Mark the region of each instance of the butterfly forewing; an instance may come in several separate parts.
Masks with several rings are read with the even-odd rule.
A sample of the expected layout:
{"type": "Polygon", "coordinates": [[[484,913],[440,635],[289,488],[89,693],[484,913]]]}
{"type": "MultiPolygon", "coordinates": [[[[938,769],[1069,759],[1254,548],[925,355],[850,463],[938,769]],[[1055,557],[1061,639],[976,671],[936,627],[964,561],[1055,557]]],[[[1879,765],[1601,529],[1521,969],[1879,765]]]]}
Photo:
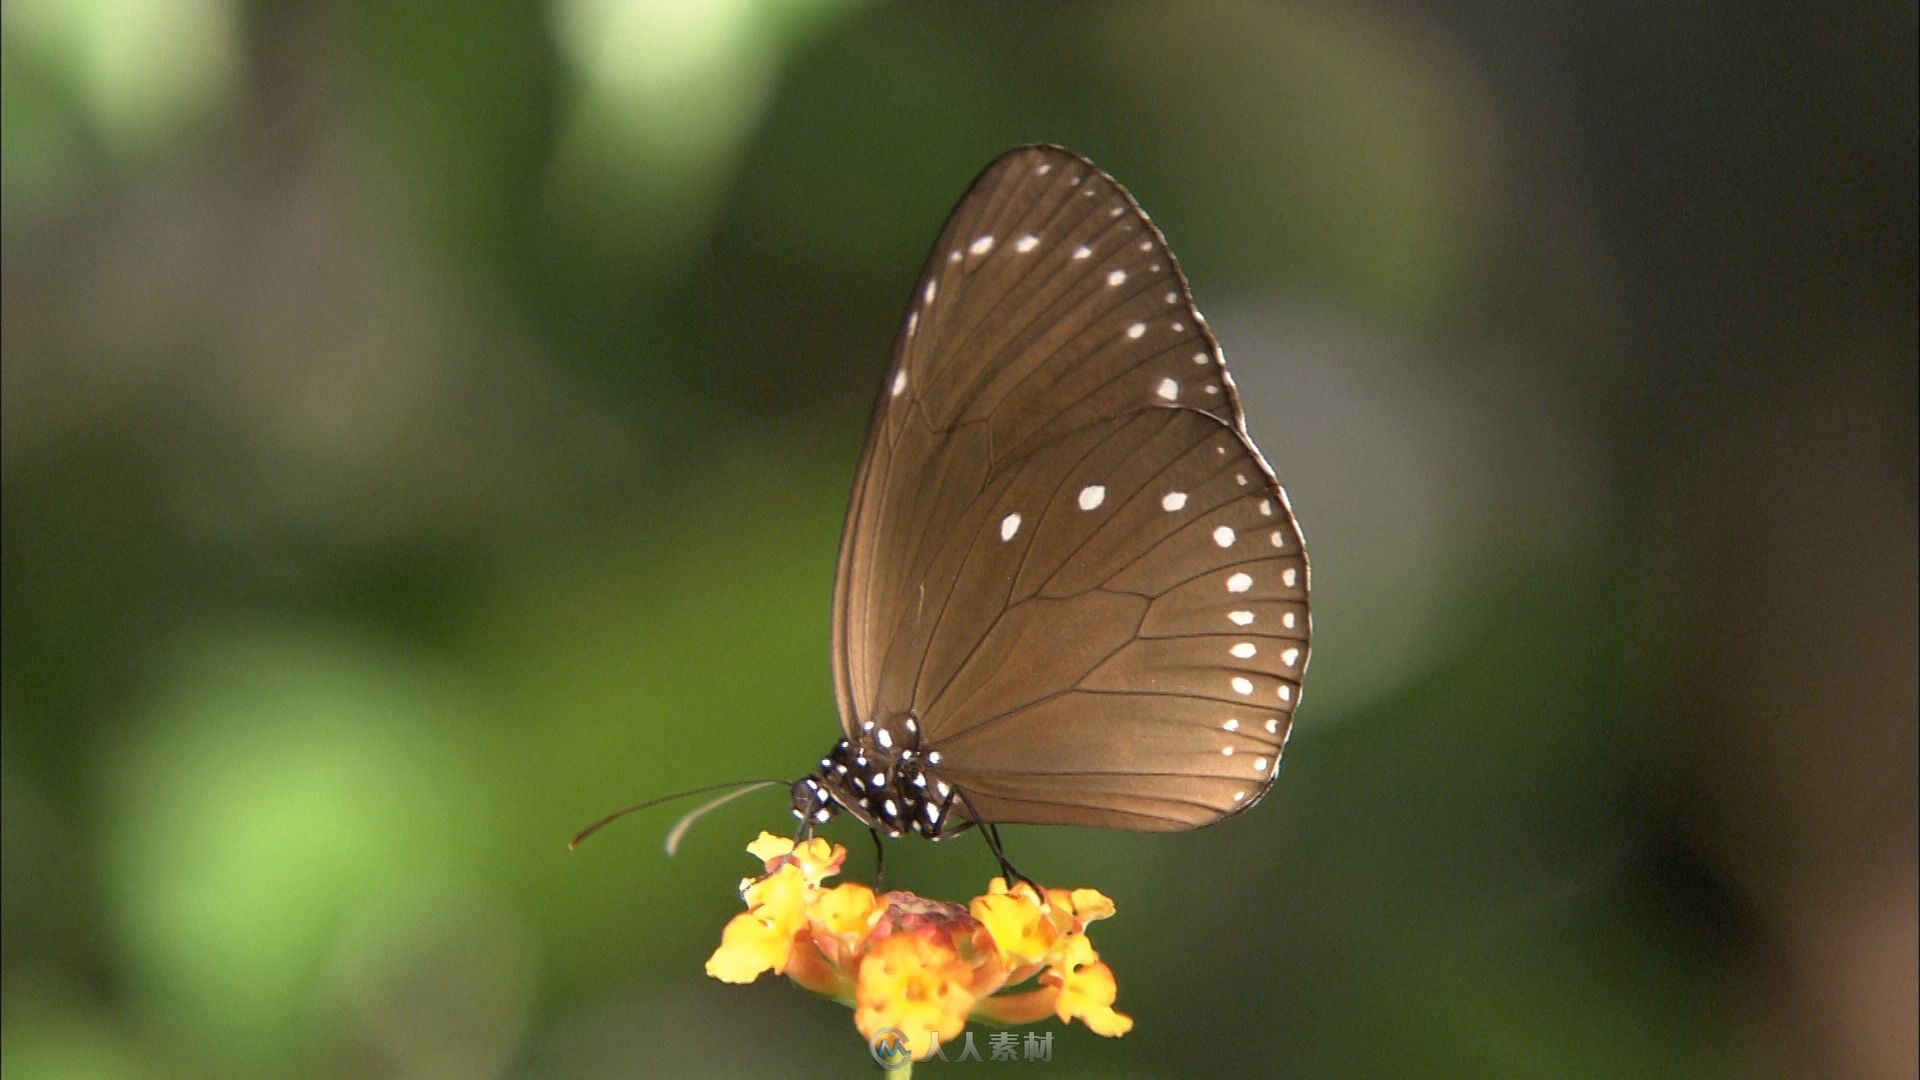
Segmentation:
{"type": "Polygon", "coordinates": [[[844,729],[857,741],[866,722],[911,715],[949,780],[985,821],[1078,824],[1148,830],[1195,828],[1254,803],[1272,781],[1297,700],[1308,647],[1307,560],[1286,497],[1245,433],[1239,403],[1219,352],[1163,239],[1124,189],[1083,159],[1055,147],[1013,150],[988,167],[955,209],[917,283],[875,408],[842,543],[835,602],[836,682],[844,729]]]}

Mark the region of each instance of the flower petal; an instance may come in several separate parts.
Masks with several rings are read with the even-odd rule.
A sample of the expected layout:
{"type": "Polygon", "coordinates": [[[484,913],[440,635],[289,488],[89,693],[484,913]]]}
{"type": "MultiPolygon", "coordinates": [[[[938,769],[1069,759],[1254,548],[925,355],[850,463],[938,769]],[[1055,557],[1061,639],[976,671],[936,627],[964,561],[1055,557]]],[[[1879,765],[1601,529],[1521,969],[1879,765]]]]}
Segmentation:
{"type": "Polygon", "coordinates": [[[1085,937],[1074,936],[1049,978],[1059,978],[1059,996],[1055,1004],[1056,1015],[1064,1022],[1079,1018],[1091,1030],[1104,1036],[1114,1037],[1127,1033],[1133,1026],[1132,1018],[1111,1008],[1117,996],[1117,985],[1110,968],[1099,960],[1085,937]]]}
{"type": "Polygon", "coordinates": [[[843,846],[835,845],[824,839],[816,837],[798,845],[792,850],[791,857],[800,867],[809,884],[818,885],[824,878],[837,875],[841,869],[847,854],[843,846]]]}
{"type": "Polygon", "coordinates": [[[994,945],[1007,960],[1009,968],[1041,961],[1051,952],[1058,933],[1030,894],[1016,893],[991,894],[974,899],[969,912],[990,933],[994,945]]]}
{"type": "Polygon", "coordinates": [[[844,883],[822,892],[814,902],[811,915],[816,927],[836,935],[863,935],[871,926],[874,913],[880,908],[875,894],[871,888],[859,883],[844,883]]]}
{"type": "Polygon", "coordinates": [[[763,830],[756,839],[747,846],[746,850],[757,858],[769,863],[794,851],[794,842],[789,838],[778,836],[763,830]]]}
{"type": "Polygon", "coordinates": [[[1077,920],[1082,925],[1112,917],[1115,912],[1115,907],[1112,900],[1095,889],[1074,889],[1070,894],[1070,902],[1077,920]]]}
{"type": "Polygon", "coordinates": [[[722,942],[706,962],[705,969],[708,975],[720,981],[739,984],[750,983],[766,971],[783,969],[787,962],[793,937],[776,926],[769,925],[749,912],[734,916],[724,928],[722,942]]]}

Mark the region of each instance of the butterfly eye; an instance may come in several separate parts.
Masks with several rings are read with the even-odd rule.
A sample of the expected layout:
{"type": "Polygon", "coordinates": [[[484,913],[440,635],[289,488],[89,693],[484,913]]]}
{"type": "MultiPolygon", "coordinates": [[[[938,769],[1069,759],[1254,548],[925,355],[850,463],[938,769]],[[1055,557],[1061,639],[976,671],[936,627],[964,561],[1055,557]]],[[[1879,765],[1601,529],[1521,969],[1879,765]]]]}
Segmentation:
{"type": "Polygon", "coordinates": [[[1220,351],[1165,240],[1124,188],[1084,159],[1053,146],[1025,146],[994,160],[959,201],[913,287],[856,476],[837,572],[833,622],[836,690],[845,737],[818,773],[818,788],[794,792],[796,811],[831,801],[878,830],[934,836],[1008,821],[1167,831],[1199,827],[1250,807],[1272,784],[1300,696],[1310,640],[1307,558],[1289,502],[1249,435],[1220,351]]]}

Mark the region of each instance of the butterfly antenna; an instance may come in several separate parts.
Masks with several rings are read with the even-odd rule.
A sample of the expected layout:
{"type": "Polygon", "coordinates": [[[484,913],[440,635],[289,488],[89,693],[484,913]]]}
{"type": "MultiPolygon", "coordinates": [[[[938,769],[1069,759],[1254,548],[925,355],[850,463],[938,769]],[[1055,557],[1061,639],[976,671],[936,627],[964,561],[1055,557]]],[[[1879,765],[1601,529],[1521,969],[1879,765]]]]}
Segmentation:
{"type": "MultiPolygon", "coordinates": [[[[568,846],[570,851],[575,849],[590,836],[614,821],[631,814],[686,797],[728,788],[740,788],[749,784],[744,789],[726,797],[726,799],[771,785],[784,785],[787,781],[764,779],[747,779],[701,786],[648,800],[619,809],[588,826],[573,837],[568,846]]],[[[725,801],[721,799],[695,811],[696,815],[725,801]]]]}
{"type": "Polygon", "coordinates": [[[682,816],[669,832],[664,845],[666,854],[670,857],[675,856],[682,840],[693,824],[708,813],[738,798],[769,786],[782,785],[783,781],[764,780],[751,782],[745,787],[710,800],[682,816]]]}

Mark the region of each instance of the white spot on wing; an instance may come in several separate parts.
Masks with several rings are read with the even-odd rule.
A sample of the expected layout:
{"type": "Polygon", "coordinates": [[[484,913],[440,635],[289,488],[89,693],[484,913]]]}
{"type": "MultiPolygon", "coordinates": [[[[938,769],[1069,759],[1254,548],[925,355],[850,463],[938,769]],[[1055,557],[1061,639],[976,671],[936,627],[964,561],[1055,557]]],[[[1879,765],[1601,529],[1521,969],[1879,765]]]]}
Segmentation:
{"type": "Polygon", "coordinates": [[[1126,333],[1128,338],[1133,339],[1137,339],[1143,336],[1146,331],[1146,325],[1141,322],[1137,322],[1130,325],[1127,329],[1126,333]]]}
{"type": "Polygon", "coordinates": [[[1156,388],[1157,395],[1164,400],[1173,401],[1178,398],[1179,388],[1177,381],[1169,377],[1161,380],[1156,388]]]}
{"type": "Polygon", "coordinates": [[[1193,353],[1192,361],[1195,365],[1204,365],[1210,362],[1210,357],[1205,351],[1193,353]]]}
{"type": "Polygon", "coordinates": [[[1079,493],[1077,502],[1082,511],[1091,511],[1103,504],[1105,498],[1106,490],[1104,486],[1095,484],[1084,487],[1079,493]]]}
{"type": "Polygon", "coordinates": [[[1239,727],[1239,721],[1236,719],[1227,719],[1222,726],[1224,730],[1230,732],[1237,731],[1239,727]]]}
{"type": "Polygon", "coordinates": [[[1279,728],[1279,722],[1276,718],[1271,718],[1266,721],[1265,727],[1268,733],[1273,734],[1278,734],[1279,728]]]}
{"type": "Polygon", "coordinates": [[[1295,627],[1296,623],[1296,617],[1293,612],[1289,611],[1283,614],[1283,626],[1290,629],[1295,627]]]}
{"type": "Polygon", "coordinates": [[[1162,497],[1161,504],[1164,510],[1168,512],[1175,512],[1181,510],[1187,503],[1188,497],[1184,492],[1172,491],[1162,497]]]}
{"type": "Polygon", "coordinates": [[[892,397],[899,397],[904,391],[908,382],[906,371],[902,370],[897,372],[892,382],[890,392],[892,397]]]}
{"type": "Polygon", "coordinates": [[[1005,516],[1001,522],[1000,533],[1003,542],[1011,540],[1017,533],[1020,527],[1022,519],[1020,514],[1016,512],[1005,516]]]}
{"type": "Polygon", "coordinates": [[[1233,793],[1232,799],[1235,804],[1240,803],[1245,800],[1247,793],[1244,791],[1237,791],[1233,793]]]}
{"type": "Polygon", "coordinates": [[[1031,234],[1028,234],[1018,239],[1014,245],[1016,252],[1025,253],[1031,251],[1038,245],[1039,241],[1037,237],[1031,234]]]}
{"type": "Polygon", "coordinates": [[[1281,658],[1284,665],[1291,668],[1296,664],[1299,658],[1299,650],[1296,648],[1289,648],[1281,653],[1281,658]]]}
{"type": "Polygon", "coordinates": [[[982,235],[973,241],[968,248],[973,255],[983,255],[990,251],[996,241],[992,235],[982,235]]]}
{"type": "Polygon", "coordinates": [[[1127,277],[1125,271],[1117,269],[1112,271],[1107,275],[1106,282],[1109,287],[1115,287],[1123,283],[1127,277]]]}
{"type": "Polygon", "coordinates": [[[1231,547],[1236,538],[1235,530],[1228,526],[1222,525],[1213,530],[1212,537],[1215,543],[1223,549],[1231,547]]]}
{"type": "Polygon", "coordinates": [[[1250,625],[1255,619],[1254,612],[1245,610],[1235,610],[1228,613],[1228,619],[1236,625],[1243,626],[1250,625]]]}
{"type": "MultiPolygon", "coordinates": [[[[1236,572],[1226,580],[1226,590],[1232,593],[1245,593],[1252,587],[1252,579],[1250,575],[1244,572],[1236,572]]],[[[1017,525],[1017,515],[1013,515],[1015,520],[1017,525]]]]}
{"type": "Polygon", "coordinates": [[[1261,773],[1266,771],[1268,764],[1268,759],[1264,757],[1257,757],[1253,764],[1253,768],[1256,773],[1261,773]]]}
{"type": "Polygon", "coordinates": [[[1282,574],[1282,579],[1283,585],[1290,588],[1295,585],[1297,578],[1297,573],[1296,569],[1292,567],[1287,567],[1282,574]]]}
{"type": "Polygon", "coordinates": [[[1234,691],[1242,695],[1250,695],[1253,690],[1253,684],[1246,677],[1236,676],[1231,679],[1231,685],[1234,691]]]}
{"type": "Polygon", "coordinates": [[[1249,659],[1256,655],[1257,650],[1255,645],[1250,642],[1241,642],[1235,644],[1229,651],[1232,656],[1238,659],[1249,659]]]}
{"type": "Polygon", "coordinates": [[[931,304],[934,300],[937,294],[937,282],[930,278],[926,283],[923,292],[923,299],[926,304],[931,304]]]}
{"type": "Polygon", "coordinates": [[[1077,247],[1072,254],[1071,258],[1076,261],[1083,260],[1090,257],[1093,253],[1091,248],[1083,244],[1077,247]]]}

